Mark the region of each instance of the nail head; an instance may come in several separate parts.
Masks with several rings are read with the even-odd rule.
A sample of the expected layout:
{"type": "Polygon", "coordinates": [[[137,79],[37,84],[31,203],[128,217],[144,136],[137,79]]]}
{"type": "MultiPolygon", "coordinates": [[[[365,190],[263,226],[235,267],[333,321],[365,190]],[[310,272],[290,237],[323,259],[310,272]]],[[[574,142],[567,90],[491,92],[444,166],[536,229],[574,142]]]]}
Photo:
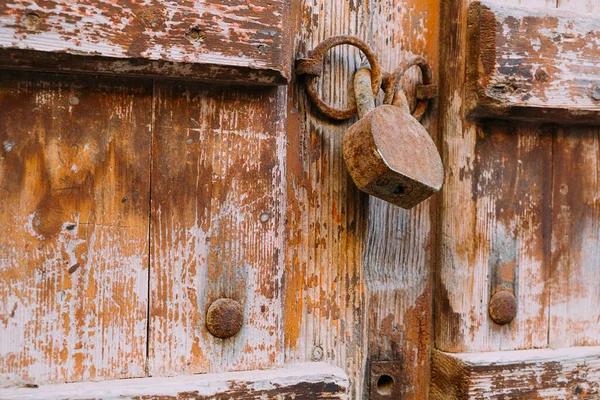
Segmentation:
{"type": "Polygon", "coordinates": [[[600,85],[594,85],[592,89],[591,95],[594,100],[600,101],[600,85]]]}
{"type": "Polygon", "coordinates": [[[502,290],[495,293],[490,300],[489,309],[489,315],[494,322],[500,325],[504,325],[509,323],[516,317],[517,305],[517,301],[514,293],[506,290],[502,290]]]}
{"type": "Polygon", "coordinates": [[[221,298],[212,303],[207,311],[206,322],[206,326],[209,332],[217,338],[226,339],[236,335],[241,330],[243,323],[243,306],[238,302],[234,300],[226,298],[221,298]]]}

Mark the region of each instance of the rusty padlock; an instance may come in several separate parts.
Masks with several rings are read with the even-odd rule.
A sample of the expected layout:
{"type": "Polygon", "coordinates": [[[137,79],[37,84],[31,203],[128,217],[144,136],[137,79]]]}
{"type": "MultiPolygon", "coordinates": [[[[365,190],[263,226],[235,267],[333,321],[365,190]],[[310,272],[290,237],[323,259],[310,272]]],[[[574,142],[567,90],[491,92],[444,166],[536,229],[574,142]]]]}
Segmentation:
{"type": "Polygon", "coordinates": [[[441,158],[433,141],[424,127],[411,115],[407,106],[387,105],[376,107],[371,87],[371,73],[369,69],[363,68],[356,73],[354,80],[354,87],[360,120],[348,130],[343,139],[343,154],[349,172],[353,180],[360,190],[398,206],[409,209],[422,202],[441,189],[444,177],[441,158]]]}

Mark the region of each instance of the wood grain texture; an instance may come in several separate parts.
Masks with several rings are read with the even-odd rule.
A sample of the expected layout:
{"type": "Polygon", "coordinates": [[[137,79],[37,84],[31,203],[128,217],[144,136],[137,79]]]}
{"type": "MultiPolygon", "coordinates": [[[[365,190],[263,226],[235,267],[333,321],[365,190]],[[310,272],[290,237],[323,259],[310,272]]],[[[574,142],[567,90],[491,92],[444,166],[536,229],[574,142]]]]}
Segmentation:
{"type": "Polygon", "coordinates": [[[149,369],[152,376],[276,368],[283,364],[282,293],[281,289],[284,258],[284,220],[282,216],[285,209],[284,114],[280,105],[286,95],[286,88],[237,88],[163,82],[155,85],[154,106],[151,253],[151,283],[149,369]],[[232,338],[223,340],[211,336],[204,325],[207,308],[218,298],[229,298],[241,302],[244,311],[242,331],[232,338]]]}
{"type": "MultiPolygon", "coordinates": [[[[448,352],[505,350],[544,347],[547,343],[548,321],[548,296],[547,283],[550,265],[552,153],[552,130],[548,127],[518,123],[511,124],[494,121],[476,127],[464,118],[465,112],[464,87],[468,1],[457,0],[442,3],[441,61],[444,66],[440,80],[440,131],[446,175],[445,185],[442,189],[438,243],[439,255],[439,268],[436,278],[435,314],[436,318],[436,347],[448,352]],[[515,270],[517,316],[510,325],[498,326],[489,319],[488,306],[495,284],[496,270],[504,266],[515,270]]],[[[541,6],[543,2],[529,1],[528,6],[541,6]]]]}
{"type": "MultiPolygon", "coordinates": [[[[367,198],[356,189],[347,173],[342,154],[342,137],[353,121],[335,122],[324,119],[307,99],[303,83],[292,80],[289,91],[286,160],[287,199],[286,226],[287,238],[285,280],[285,317],[284,322],[286,362],[324,361],[343,368],[348,375],[351,383],[349,398],[360,398],[364,386],[365,362],[363,278],[362,259],[366,232],[367,198]]],[[[325,38],[340,34],[351,34],[364,38],[368,31],[368,4],[338,0],[296,1],[293,11],[297,32],[295,39],[297,57],[303,56],[325,38]]],[[[360,63],[359,52],[347,46],[334,48],[325,58],[324,73],[320,80],[319,90],[326,102],[337,107],[346,107],[348,87],[352,85],[353,75],[360,63]]]]}
{"type": "MultiPolygon", "coordinates": [[[[598,193],[600,186],[599,169],[600,129],[596,126],[571,127],[567,124],[556,129],[554,144],[552,264],[550,287],[550,320],[549,341],[551,346],[600,346],[600,330],[598,326],[600,319],[600,271],[598,267],[600,263],[599,220],[599,209],[600,199],[598,193]]],[[[557,4],[561,10],[574,10],[587,12],[597,15],[600,11],[600,2],[588,0],[559,0],[557,4]]]]}
{"type": "Polygon", "coordinates": [[[148,267],[149,166],[151,110],[151,85],[149,81],[70,77],[1,71],[0,76],[0,204],[0,338],[0,386],[84,380],[144,376],[146,346],[148,267]]]}
{"type": "MultiPolygon", "coordinates": [[[[425,399],[428,391],[429,348],[431,329],[431,271],[432,259],[431,202],[407,212],[372,198],[367,211],[368,199],[357,191],[347,173],[341,153],[342,136],[353,121],[338,123],[324,119],[307,101],[301,84],[292,81],[288,117],[288,244],[286,281],[286,360],[308,360],[320,357],[345,369],[352,382],[350,398],[368,398],[369,364],[371,360],[402,359],[407,381],[401,383],[401,393],[408,399],[425,399]]],[[[352,2],[337,1],[299,2],[293,10],[300,34],[296,38],[298,57],[315,47],[322,39],[338,34],[353,34],[366,39],[380,57],[384,68],[392,70],[404,59],[414,54],[424,54],[436,68],[438,23],[437,1],[391,1],[352,2]]],[[[320,91],[327,102],[338,107],[346,106],[353,93],[351,86],[353,74],[361,63],[360,55],[353,49],[342,47],[331,51],[324,68],[320,91]]],[[[434,117],[426,123],[435,132],[434,117]]]]}
{"type": "MultiPolygon", "coordinates": [[[[404,210],[375,198],[370,198],[366,247],[363,259],[366,291],[366,323],[369,361],[388,360],[401,360],[404,379],[398,392],[405,399],[421,400],[429,398],[430,352],[433,342],[432,287],[435,258],[435,227],[437,200],[436,196],[410,210],[404,210]]],[[[429,61],[434,72],[434,83],[437,83],[440,11],[438,0],[412,2],[380,1],[375,4],[371,24],[376,39],[373,45],[379,55],[384,69],[392,71],[405,59],[415,55],[421,55],[429,61]]],[[[414,86],[420,79],[420,73],[416,67],[408,71],[401,84],[408,95],[410,106],[414,108],[414,86]]],[[[436,140],[437,126],[437,109],[435,101],[421,122],[436,140]]],[[[368,395],[372,396],[376,389],[371,387],[368,395]]]]}
{"type": "Polygon", "coordinates": [[[600,397],[600,347],[577,347],[555,350],[550,349],[456,354],[445,353],[435,350],[433,355],[431,400],[482,399],[526,399],[530,400],[553,399],[594,399],[600,397]]]}
{"type": "Polygon", "coordinates": [[[127,399],[194,400],[223,399],[249,400],[320,399],[347,399],[348,379],[343,370],[323,363],[305,363],[289,366],[283,369],[195,375],[184,375],[167,378],[148,378],[120,380],[99,383],[93,382],[42,386],[38,388],[19,388],[0,390],[0,399],[42,400],[81,400],[93,398],[107,400],[127,399]]]}
{"type": "Polygon", "coordinates": [[[289,78],[291,62],[289,46],[289,1],[282,0],[188,1],[173,2],[161,0],[143,2],[99,0],[92,2],[57,0],[32,1],[10,0],[0,4],[0,64],[8,67],[53,69],[99,73],[167,76],[194,79],[220,80],[267,84],[285,84],[289,78]]]}
{"type": "Polygon", "coordinates": [[[600,272],[598,268],[600,261],[600,215],[598,189],[600,182],[598,172],[600,167],[599,152],[600,148],[598,128],[589,127],[577,129],[564,127],[559,129],[555,139],[553,193],[552,278],[550,319],[551,317],[550,345],[564,347],[582,345],[600,345],[600,333],[597,325],[600,320],[600,272]]]}
{"type": "Polygon", "coordinates": [[[473,118],[490,117],[565,123],[600,123],[600,93],[597,101],[592,96],[592,88],[600,83],[600,19],[594,19],[594,13],[579,14],[550,8],[535,9],[484,1],[470,4],[468,22],[468,40],[466,64],[466,112],[473,118]]]}

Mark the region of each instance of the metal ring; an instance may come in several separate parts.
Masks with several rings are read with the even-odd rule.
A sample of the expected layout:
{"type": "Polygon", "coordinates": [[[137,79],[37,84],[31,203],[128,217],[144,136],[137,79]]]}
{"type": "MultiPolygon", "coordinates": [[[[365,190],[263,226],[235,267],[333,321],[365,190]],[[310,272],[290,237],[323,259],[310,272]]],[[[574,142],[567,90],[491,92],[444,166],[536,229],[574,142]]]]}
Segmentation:
{"type": "MultiPolygon", "coordinates": [[[[433,75],[431,67],[427,60],[422,57],[418,56],[405,61],[391,74],[386,79],[384,83],[385,89],[385,93],[384,104],[392,104],[393,98],[401,79],[408,70],[413,66],[417,66],[421,69],[423,80],[422,85],[431,85],[433,80],[433,75]]],[[[419,99],[412,114],[417,120],[421,120],[427,110],[429,103],[429,99],[419,99]]]]}
{"type": "MultiPolygon", "coordinates": [[[[308,60],[304,60],[305,64],[304,73],[308,70],[305,63],[314,64],[318,62],[322,66],[324,54],[332,48],[340,45],[347,44],[356,47],[364,53],[371,67],[372,73],[372,87],[374,96],[377,96],[382,83],[382,72],[378,61],[375,54],[364,41],[356,37],[347,35],[342,35],[329,38],[322,42],[308,54],[308,60]]],[[[330,106],[323,101],[319,95],[317,89],[317,78],[320,74],[319,68],[311,68],[319,73],[313,74],[307,73],[306,82],[307,93],[312,101],[320,111],[331,118],[338,120],[343,120],[351,118],[357,114],[357,107],[355,106],[345,109],[338,109],[330,106]]]]}

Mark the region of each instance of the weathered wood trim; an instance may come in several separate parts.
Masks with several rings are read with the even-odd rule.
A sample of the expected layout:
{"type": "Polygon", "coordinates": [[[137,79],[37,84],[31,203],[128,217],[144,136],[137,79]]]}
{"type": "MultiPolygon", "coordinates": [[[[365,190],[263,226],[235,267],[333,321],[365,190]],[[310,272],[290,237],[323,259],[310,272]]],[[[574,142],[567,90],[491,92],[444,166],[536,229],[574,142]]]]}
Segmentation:
{"type": "Polygon", "coordinates": [[[527,399],[572,398],[596,398],[600,393],[600,347],[577,347],[556,350],[548,349],[478,353],[462,353],[454,354],[435,351],[433,355],[431,400],[504,398],[502,399],[527,399]]]}
{"type": "Polygon", "coordinates": [[[600,84],[600,19],[563,10],[535,9],[478,1],[470,5],[468,15],[466,73],[466,111],[469,118],[501,118],[555,122],[586,123],[600,123],[600,99],[596,100],[592,95],[593,87],[600,84]]]}
{"type": "Polygon", "coordinates": [[[303,398],[318,399],[347,399],[347,390],[350,382],[343,370],[325,363],[302,363],[276,370],[252,371],[197,375],[191,375],[163,378],[158,377],[98,382],[84,382],[45,386],[33,388],[12,388],[0,390],[0,399],[19,399],[26,400],[43,399],[47,400],[70,399],[169,399],[262,399],[266,398],[273,399],[303,398]]]}
{"type": "Polygon", "coordinates": [[[289,35],[289,0],[179,1],[156,0],[150,5],[127,1],[97,0],[85,3],[62,0],[52,0],[40,2],[8,0],[0,4],[0,63],[2,67],[148,76],[240,82],[273,85],[286,83],[290,77],[291,53],[289,35]]]}

